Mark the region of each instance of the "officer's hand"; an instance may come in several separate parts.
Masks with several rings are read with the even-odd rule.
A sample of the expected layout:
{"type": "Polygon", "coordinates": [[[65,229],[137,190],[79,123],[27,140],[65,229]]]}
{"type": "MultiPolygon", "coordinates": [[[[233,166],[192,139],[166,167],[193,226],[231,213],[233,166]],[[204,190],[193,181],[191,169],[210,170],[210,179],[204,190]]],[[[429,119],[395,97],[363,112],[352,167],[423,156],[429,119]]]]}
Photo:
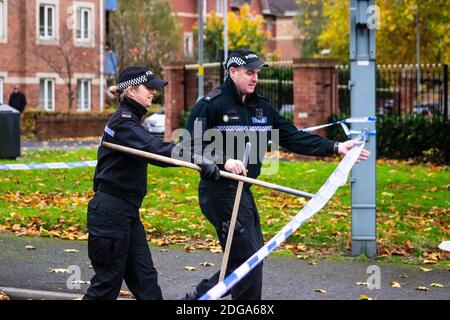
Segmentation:
{"type": "Polygon", "coordinates": [[[211,180],[215,181],[219,180],[220,176],[220,170],[218,167],[215,163],[207,162],[202,162],[200,165],[201,168],[200,175],[203,179],[207,180],[211,180]]]}
{"type": "MultiPolygon", "coordinates": [[[[339,143],[339,154],[345,155],[347,152],[351,150],[353,146],[363,144],[361,143],[363,142],[359,141],[350,140],[342,143],[339,143]]],[[[367,160],[369,157],[371,153],[368,150],[364,149],[361,152],[359,157],[358,160],[363,161],[367,160]]]]}
{"type": "Polygon", "coordinates": [[[229,159],[225,164],[225,170],[235,174],[242,174],[245,176],[247,176],[247,171],[242,161],[233,159],[229,159]]]}

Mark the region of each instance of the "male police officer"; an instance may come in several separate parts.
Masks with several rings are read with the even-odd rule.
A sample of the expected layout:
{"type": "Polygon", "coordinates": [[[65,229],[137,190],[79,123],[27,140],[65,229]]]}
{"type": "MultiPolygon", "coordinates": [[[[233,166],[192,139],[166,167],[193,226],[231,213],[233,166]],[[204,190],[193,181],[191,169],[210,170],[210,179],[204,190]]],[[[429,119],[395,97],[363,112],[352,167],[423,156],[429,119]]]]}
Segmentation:
{"type": "MultiPolygon", "coordinates": [[[[157,275],[146,240],[146,235],[139,216],[139,209],[147,191],[147,162],[160,166],[168,166],[162,163],[119,152],[100,146],[98,150],[98,162],[94,177],[94,187],[95,195],[88,205],[87,223],[89,235],[88,244],[88,253],[95,273],[84,299],[116,299],[124,279],[136,299],[154,300],[163,299],[157,280],[157,275]]],[[[167,82],[158,78],[147,68],[140,66],[134,66],[125,69],[121,74],[117,86],[110,87],[110,92],[116,95],[120,102],[120,106],[108,122],[102,140],[170,157],[176,146],[171,143],[165,143],[151,134],[142,127],[141,120],[151,103],[157,89],[161,89],[167,82]]],[[[200,162],[202,179],[218,179],[220,175],[218,167],[213,163],[200,162]]]]}
{"type": "MultiPolygon", "coordinates": [[[[290,151],[300,154],[319,156],[328,156],[347,153],[357,142],[351,141],[340,143],[328,140],[299,130],[273,109],[269,101],[255,93],[255,89],[261,68],[269,66],[253,52],[242,48],[231,53],[225,65],[228,76],[223,85],[215,89],[195,105],[188,120],[186,128],[193,134],[195,125],[201,125],[203,133],[209,129],[217,130],[223,135],[224,148],[218,152],[222,158],[219,167],[238,174],[246,174],[246,170],[236,154],[244,149],[245,139],[236,139],[242,145],[228,146],[235,141],[234,137],[240,133],[246,135],[256,133],[257,143],[252,143],[252,154],[264,155],[273,130],[279,130],[279,144],[290,151]]],[[[241,198],[235,232],[228,264],[227,274],[237,268],[263,245],[259,214],[249,185],[246,184],[241,198]]],[[[223,249],[225,244],[237,187],[237,182],[221,178],[217,181],[201,180],[198,189],[200,206],[203,213],[214,226],[223,249]]],[[[232,299],[257,300],[261,299],[262,279],[262,262],[240,282],[231,289],[232,299]]],[[[199,283],[194,292],[186,295],[185,299],[197,299],[218,283],[219,271],[214,276],[199,283]]],[[[261,157],[251,157],[247,168],[250,178],[257,178],[261,169],[261,157]]],[[[365,149],[359,159],[366,160],[369,154],[365,149]]]]}

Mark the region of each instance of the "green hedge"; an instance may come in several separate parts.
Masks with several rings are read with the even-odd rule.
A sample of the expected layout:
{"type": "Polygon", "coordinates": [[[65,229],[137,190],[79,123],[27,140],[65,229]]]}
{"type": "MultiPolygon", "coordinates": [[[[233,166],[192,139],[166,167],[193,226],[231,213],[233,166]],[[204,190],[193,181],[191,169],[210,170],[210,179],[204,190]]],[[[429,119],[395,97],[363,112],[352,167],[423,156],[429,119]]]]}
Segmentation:
{"type": "MultiPolygon", "coordinates": [[[[412,159],[421,162],[431,162],[439,164],[446,164],[450,163],[449,155],[450,137],[450,122],[442,116],[436,116],[430,117],[419,115],[411,116],[391,116],[377,119],[377,155],[379,158],[400,159],[412,159]]],[[[346,138],[340,126],[333,126],[327,131],[328,138],[333,140],[344,141],[346,138]]],[[[337,117],[332,115],[329,122],[336,121],[337,117]]]]}

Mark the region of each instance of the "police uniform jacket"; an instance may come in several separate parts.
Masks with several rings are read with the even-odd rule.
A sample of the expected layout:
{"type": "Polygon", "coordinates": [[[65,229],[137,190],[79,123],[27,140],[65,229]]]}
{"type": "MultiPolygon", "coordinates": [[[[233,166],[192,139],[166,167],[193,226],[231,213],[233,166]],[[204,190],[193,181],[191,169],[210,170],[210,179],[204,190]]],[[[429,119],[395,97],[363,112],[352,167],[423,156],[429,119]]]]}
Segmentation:
{"type": "MultiPolygon", "coordinates": [[[[116,151],[100,146],[98,150],[98,161],[94,176],[94,191],[100,191],[117,196],[139,207],[147,192],[147,167],[148,163],[166,167],[171,165],[116,151]]],[[[142,106],[131,98],[125,97],[120,106],[112,116],[106,126],[101,140],[108,142],[133,148],[169,157],[174,147],[173,143],[166,143],[149,133],[141,124],[142,117],[146,114],[147,110],[142,106]]]]}
{"type": "MultiPolygon", "coordinates": [[[[228,77],[222,85],[212,91],[194,106],[186,127],[194,135],[193,127],[197,120],[201,123],[203,132],[209,129],[215,129],[222,133],[224,143],[219,168],[223,169],[223,164],[230,158],[237,159],[238,152],[237,148],[243,149],[245,144],[235,147],[234,154],[227,153],[225,134],[232,132],[256,132],[258,146],[252,145],[252,154],[257,150],[258,155],[264,155],[267,149],[267,141],[271,140],[272,130],[279,129],[279,144],[288,150],[299,154],[315,156],[329,156],[334,154],[334,142],[318,136],[299,130],[276,111],[268,100],[255,93],[248,95],[243,102],[234,82],[228,77]]],[[[255,163],[248,163],[248,177],[257,178],[260,173],[262,156],[258,156],[255,163]]],[[[210,141],[203,141],[203,147],[207,146],[210,141]]]]}

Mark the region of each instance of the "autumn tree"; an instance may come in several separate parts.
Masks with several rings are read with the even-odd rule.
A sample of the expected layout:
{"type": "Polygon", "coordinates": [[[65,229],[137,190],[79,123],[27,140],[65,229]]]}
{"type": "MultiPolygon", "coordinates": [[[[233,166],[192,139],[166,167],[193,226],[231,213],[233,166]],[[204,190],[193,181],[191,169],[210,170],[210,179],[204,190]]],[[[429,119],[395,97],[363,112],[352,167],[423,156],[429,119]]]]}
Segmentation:
{"type": "Polygon", "coordinates": [[[121,70],[129,65],[140,64],[150,67],[152,71],[158,74],[162,72],[162,65],[177,58],[180,42],[180,26],[176,17],[172,15],[170,4],[166,1],[162,0],[128,0],[119,2],[118,9],[111,20],[111,37],[113,46],[118,58],[118,69],[121,70]]]}
{"type": "MultiPolygon", "coordinates": [[[[381,27],[376,31],[377,43],[377,62],[382,63],[412,63],[416,61],[416,12],[419,16],[421,48],[421,60],[425,63],[433,63],[437,62],[450,63],[450,23],[450,7],[447,0],[377,0],[376,4],[380,9],[381,27]]],[[[345,64],[349,59],[349,23],[350,1],[332,0],[323,0],[322,5],[323,26],[317,39],[317,56],[321,49],[330,49],[332,58],[336,58],[345,64]]],[[[299,0],[305,8],[314,7],[316,0],[299,0]]],[[[308,21],[303,21],[302,24],[308,24],[308,21]]]]}
{"type": "MultiPolygon", "coordinates": [[[[240,9],[238,14],[232,11],[228,12],[228,46],[229,50],[234,50],[238,48],[247,48],[252,50],[264,57],[265,53],[264,47],[270,36],[270,32],[264,30],[263,23],[263,17],[252,12],[249,4],[244,4],[240,9]]],[[[218,61],[220,58],[220,53],[224,48],[224,25],[223,18],[218,16],[213,10],[207,20],[204,29],[205,41],[204,45],[205,49],[205,61],[218,61]]]]}
{"type": "Polygon", "coordinates": [[[318,53],[318,37],[322,31],[322,28],[326,20],[323,14],[322,5],[324,1],[318,0],[296,0],[299,10],[299,14],[294,17],[294,21],[298,27],[300,32],[300,36],[296,41],[300,45],[303,57],[311,57],[318,53]]]}

